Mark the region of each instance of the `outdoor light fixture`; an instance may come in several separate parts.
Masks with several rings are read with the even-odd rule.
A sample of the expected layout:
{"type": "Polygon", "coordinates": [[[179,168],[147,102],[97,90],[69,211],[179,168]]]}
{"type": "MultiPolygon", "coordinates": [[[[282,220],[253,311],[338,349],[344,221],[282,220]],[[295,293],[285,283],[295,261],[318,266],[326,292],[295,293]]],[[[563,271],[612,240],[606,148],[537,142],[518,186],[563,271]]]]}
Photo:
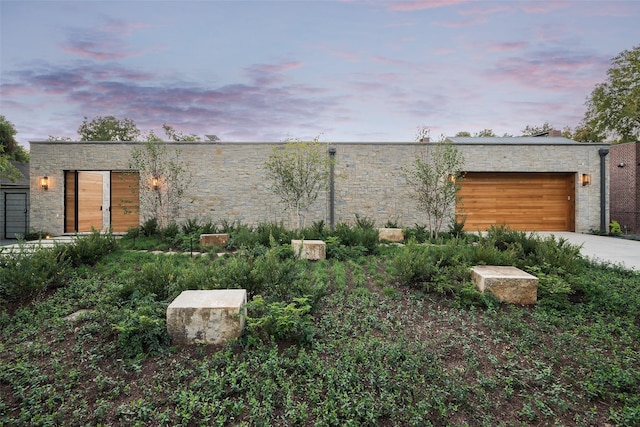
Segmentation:
{"type": "Polygon", "coordinates": [[[158,190],[159,186],[159,178],[155,177],[153,177],[152,180],[152,186],[154,190],[158,190]]]}
{"type": "Polygon", "coordinates": [[[49,186],[49,179],[46,175],[40,178],[40,185],[43,190],[48,190],[49,186]]]}
{"type": "Polygon", "coordinates": [[[456,178],[455,175],[451,174],[449,174],[447,178],[449,182],[454,183],[456,182],[456,178]]]}
{"type": "Polygon", "coordinates": [[[581,182],[582,186],[587,186],[591,184],[591,176],[588,174],[582,174],[581,177],[581,182]]]}

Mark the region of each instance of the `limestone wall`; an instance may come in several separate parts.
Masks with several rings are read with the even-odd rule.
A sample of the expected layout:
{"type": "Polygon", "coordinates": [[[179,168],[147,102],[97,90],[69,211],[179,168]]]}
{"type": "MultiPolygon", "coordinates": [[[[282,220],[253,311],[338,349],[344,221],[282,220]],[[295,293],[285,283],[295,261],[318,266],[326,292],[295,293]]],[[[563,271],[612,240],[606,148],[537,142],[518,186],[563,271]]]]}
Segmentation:
{"type": "MultiPolygon", "coordinates": [[[[183,218],[196,218],[215,221],[241,221],[248,225],[272,220],[288,224],[289,215],[269,189],[263,164],[275,146],[281,144],[255,143],[196,142],[192,143],[169,143],[178,150],[192,178],[183,211],[183,218]]],[[[410,166],[414,158],[429,149],[429,144],[403,143],[337,143],[330,146],[335,148],[335,221],[353,223],[356,214],[373,218],[380,227],[388,221],[397,222],[401,227],[426,222],[409,196],[401,168],[410,166]]],[[[576,231],[584,231],[600,228],[600,159],[597,151],[606,144],[548,144],[540,143],[535,145],[499,144],[457,144],[465,158],[465,169],[471,172],[491,171],[516,172],[576,172],[576,231]],[[591,186],[581,187],[578,177],[584,173],[591,175],[591,186]]],[[[142,143],[96,142],[48,142],[31,142],[31,228],[56,234],[63,234],[64,200],[64,170],[128,170],[132,147],[142,147],[142,143]],[[45,191],[38,187],[37,180],[42,175],[49,175],[49,190],[45,191]]],[[[311,209],[306,221],[329,220],[328,195],[325,191],[311,209]]]]}

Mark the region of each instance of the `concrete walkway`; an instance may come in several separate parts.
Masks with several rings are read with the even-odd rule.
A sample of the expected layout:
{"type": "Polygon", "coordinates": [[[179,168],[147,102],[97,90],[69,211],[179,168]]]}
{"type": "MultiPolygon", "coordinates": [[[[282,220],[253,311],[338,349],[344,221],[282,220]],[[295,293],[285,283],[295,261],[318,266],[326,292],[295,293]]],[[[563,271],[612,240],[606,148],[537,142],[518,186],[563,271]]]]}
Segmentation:
{"type": "Polygon", "coordinates": [[[47,239],[43,239],[30,241],[2,240],[0,248],[0,253],[28,252],[32,252],[41,248],[49,248],[53,247],[57,244],[61,244],[73,242],[76,238],[76,236],[60,236],[47,239]]]}
{"type": "Polygon", "coordinates": [[[539,236],[546,236],[553,235],[558,240],[562,238],[575,245],[582,245],[581,253],[586,257],[592,260],[617,265],[621,265],[628,269],[630,269],[640,272],[640,241],[614,237],[570,232],[539,232],[539,236]]]}

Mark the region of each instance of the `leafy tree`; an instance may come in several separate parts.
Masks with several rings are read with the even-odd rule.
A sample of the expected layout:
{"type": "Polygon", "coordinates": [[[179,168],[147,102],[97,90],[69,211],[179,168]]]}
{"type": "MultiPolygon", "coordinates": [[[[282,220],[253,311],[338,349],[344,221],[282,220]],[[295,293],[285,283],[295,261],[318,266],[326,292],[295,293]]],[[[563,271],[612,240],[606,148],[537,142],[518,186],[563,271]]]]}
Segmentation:
{"type": "Polygon", "coordinates": [[[455,137],[471,137],[471,133],[467,131],[460,131],[455,134],[455,137]]]}
{"type": "Polygon", "coordinates": [[[186,135],[181,132],[176,131],[173,127],[165,123],[162,126],[168,138],[173,141],[183,141],[196,142],[201,140],[201,138],[194,134],[186,134],[186,135]]]}
{"type": "Polygon", "coordinates": [[[484,129],[479,132],[475,133],[475,135],[473,136],[480,137],[495,137],[497,136],[493,131],[492,129],[484,129]]]}
{"type": "Polygon", "coordinates": [[[542,125],[538,126],[539,125],[528,125],[521,131],[523,136],[533,136],[537,135],[554,130],[553,126],[549,122],[545,121],[542,125]]]}
{"type": "Polygon", "coordinates": [[[15,138],[17,132],[13,123],[5,118],[5,116],[0,115],[0,178],[7,178],[14,182],[23,177],[22,173],[10,162],[15,161],[24,163],[29,161],[29,154],[23,147],[19,145],[15,138]]]}
{"type": "MultiPolygon", "coordinates": [[[[427,145],[421,155],[415,157],[412,167],[404,168],[404,173],[411,190],[411,195],[417,202],[418,206],[426,215],[431,238],[436,237],[445,224],[445,220],[453,220],[455,215],[454,210],[464,165],[464,157],[457,147],[442,138],[440,141],[427,145]]],[[[416,139],[422,137],[418,135],[416,139]]]]}
{"type": "Polygon", "coordinates": [[[279,197],[291,214],[291,226],[297,230],[304,226],[304,219],[303,214],[317,198],[320,190],[327,188],[331,160],[327,153],[327,144],[320,144],[319,136],[310,141],[302,141],[298,139],[287,139],[284,146],[275,147],[264,165],[268,178],[272,184],[272,191],[279,197]]]}
{"type": "Polygon", "coordinates": [[[572,139],[576,141],[583,142],[599,142],[603,140],[603,137],[596,132],[593,128],[583,122],[578,126],[575,129],[572,135],[572,139]]]}
{"type": "MultiPolygon", "coordinates": [[[[542,134],[556,130],[554,126],[548,122],[545,122],[541,125],[527,125],[522,131],[522,136],[534,136],[542,134]]],[[[561,136],[570,139],[574,139],[574,134],[572,130],[569,126],[565,126],[561,132],[561,136]]],[[[576,128],[576,133],[578,132],[578,128],[576,128]]]]}
{"type": "Polygon", "coordinates": [[[90,121],[85,117],[78,130],[81,141],[134,141],[139,138],[140,132],[133,120],[126,118],[120,120],[112,116],[97,116],[90,121]]]}
{"type": "Polygon", "coordinates": [[[162,230],[172,223],[176,221],[181,211],[183,198],[192,178],[182,165],[180,158],[180,151],[175,147],[170,150],[166,143],[150,132],[143,148],[134,148],[131,155],[130,168],[139,171],[140,177],[140,204],[146,206],[142,220],[155,219],[162,230]]]}
{"type": "Polygon", "coordinates": [[[640,44],[632,49],[623,51],[612,60],[612,66],[607,72],[607,81],[597,85],[586,102],[587,108],[581,127],[587,136],[591,137],[593,141],[601,141],[609,137],[617,142],[627,142],[640,140],[640,44]]]}
{"type": "Polygon", "coordinates": [[[497,136],[493,131],[492,129],[483,129],[482,131],[476,132],[472,135],[471,133],[467,131],[463,131],[457,132],[455,136],[458,137],[495,137],[497,136]]]}

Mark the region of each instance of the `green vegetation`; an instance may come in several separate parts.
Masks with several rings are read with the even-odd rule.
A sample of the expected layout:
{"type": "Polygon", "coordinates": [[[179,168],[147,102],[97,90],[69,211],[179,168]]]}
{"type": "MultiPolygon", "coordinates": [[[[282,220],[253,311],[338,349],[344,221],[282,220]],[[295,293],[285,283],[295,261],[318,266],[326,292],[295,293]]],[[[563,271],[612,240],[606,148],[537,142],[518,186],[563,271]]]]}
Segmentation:
{"type": "Polygon", "coordinates": [[[595,264],[580,257],[578,249],[565,241],[497,228],[483,236],[445,235],[426,243],[417,237],[427,233],[418,227],[404,232],[411,238],[404,246],[370,244],[372,224],[361,217],[356,226],[342,225],[331,233],[321,222],[299,232],[326,239],[334,257],[314,263],[296,259],[286,240],[293,236],[279,225],[199,224],[196,220],[162,230],[150,223],[119,240],[95,234],[80,238],[75,244],[41,250],[31,255],[0,254],[0,362],[0,425],[398,425],[486,425],[599,425],[638,426],[640,418],[640,275],[615,265],[595,264]],[[249,295],[247,328],[242,338],[224,345],[172,347],[165,325],[166,306],[184,289],[247,288],[249,295]],[[504,305],[470,285],[469,266],[476,264],[515,265],[540,277],[539,303],[533,308],[504,305]],[[230,231],[232,243],[220,257],[221,248],[195,256],[190,253],[156,254],[138,249],[180,246],[202,228],[230,231]]]}
{"type": "Polygon", "coordinates": [[[266,175],[271,184],[271,188],[275,195],[279,198],[290,214],[290,223],[292,228],[297,229],[304,227],[306,212],[316,200],[321,190],[325,190],[328,185],[329,173],[332,160],[328,153],[328,144],[320,142],[319,135],[311,141],[287,138],[284,145],[275,147],[264,165],[266,175]]]}

